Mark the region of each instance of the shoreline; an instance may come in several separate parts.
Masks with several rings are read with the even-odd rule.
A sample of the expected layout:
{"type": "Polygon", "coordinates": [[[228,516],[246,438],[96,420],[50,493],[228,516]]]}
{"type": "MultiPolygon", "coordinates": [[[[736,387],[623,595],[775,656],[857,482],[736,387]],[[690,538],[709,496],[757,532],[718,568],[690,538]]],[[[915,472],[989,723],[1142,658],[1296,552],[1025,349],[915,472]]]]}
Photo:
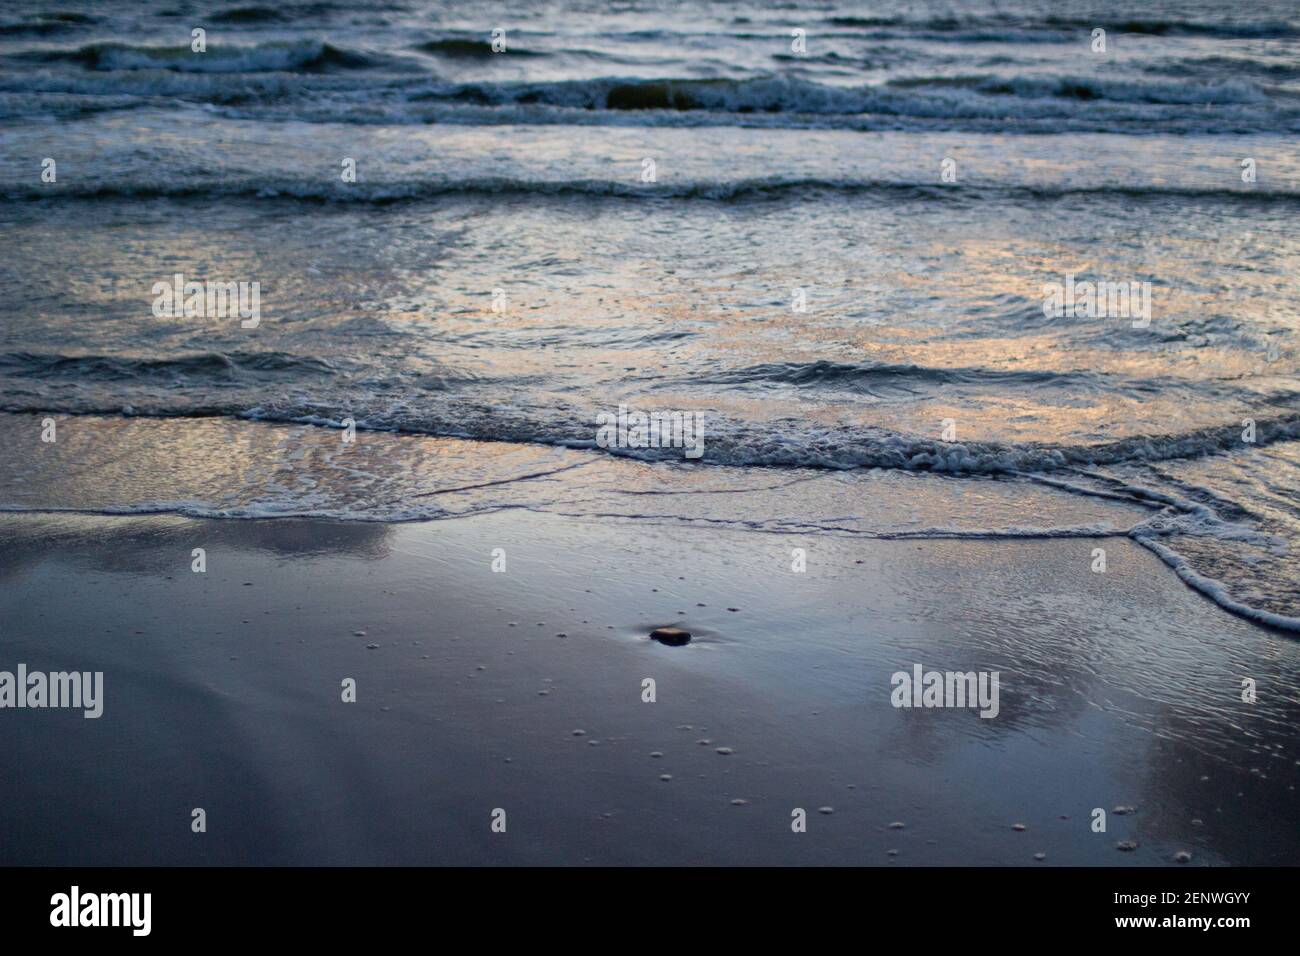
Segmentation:
{"type": "Polygon", "coordinates": [[[484,864],[1169,865],[1182,850],[1197,864],[1278,864],[1293,859],[1300,644],[1216,610],[1132,541],[1114,542],[1109,573],[1088,575],[1089,540],[812,540],[805,574],[788,570],[796,535],[573,518],[514,510],[422,523],[203,520],[174,517],[3,516],[5,664],[105,671],[104,716],[24,712],[0,768],[16,786],[0,815],[4,864],[484,864]],[[967,710],[894,709],[889,675],[917,664],[936,670],[1001,672],[1001,713],[991,720],[967,710]],[[685,626],[695,636],[684,648],[649,641],[655,626],[685,626]],[[1258,675],[1257,704],[1236,701],[1238,673],[1258,675]],[[1089,831],[1092,808],[1107,809],[1108,833],[1089,831]],[[206,809],[208,833],[190,833],[192,808],[206,809]],[[206,547],[207,571],[190,571],[192,547],[206,547]],[[357,680],[356,703],[340,701],[342,678],[357,680]],[[490,831],[492,810],[507,810],[507,833],[490,831]],[[791,832],[793,810],[806,811],[807,833],[791,832]],[[490,570],[495,547],[506,550],[507,571],[490,570]],[[656,680],[656,702],[641,700],[646,677],[656,680]]]}
{"type": "MultiPolygon", "coordinates": [[[[942,468],[769,466],[739,467],[720,462],[650,460],[578,446],[367,431],[349,443],[344,432],[316,423],[274,423],[229,416],[175,417],[74,415],[58,418],[61,439],[0,463],[0,515],[163,516],[242,520],[287,519],[417,523],[518,508],[537,513],[634,520],[639,523],[894,540],[1126,539],[1153,553],[1181,584],[1233,615],[1282,634],[1300,635],[1285,558],[1300,542],[1285,510],[1256,514],[1215,502],[1215,484],[1201,485],[1195,473],[1223,461],[1232,471],[1212,478],[1217,485],[1259,478],[1273,462],[1300,469],[1300,441],[1281,440],[1237,456],[1197,454],[1145,465],[1068,467],[1042,472],[955,473],[942,468]],[[1195,539],[1210,539],[1221,553],[1206,556],[1195,539]],[[130,462],[149,462],[143,471],[130,462]]],[[[0,443],[29,448],[51,419],[28,413],[0,413],[0,443]]],[[[953,456],[968,451],[957,442],[953,456]]]]}

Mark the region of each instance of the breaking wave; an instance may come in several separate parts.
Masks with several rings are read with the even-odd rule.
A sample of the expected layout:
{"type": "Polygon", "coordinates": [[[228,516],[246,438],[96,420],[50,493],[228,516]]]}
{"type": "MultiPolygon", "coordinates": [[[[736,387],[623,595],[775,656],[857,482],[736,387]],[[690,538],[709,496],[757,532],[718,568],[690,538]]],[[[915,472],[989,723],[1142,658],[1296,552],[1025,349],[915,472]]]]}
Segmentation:
{"type": "Polygon", "coordinates": [[[25,51],[16,55],[27,61],[40,63],[73,62],[95,71],[132,71],[155,70],[192,73],[320,72],[335,69],[361,69],[379,65],[383,60],[374,56],[342,48],[323,41],[302,40],[282,43],[268,43],[246,46],[215,46],[201,55],[194,54],[186,47],[155,47],[106,42],[88,44],[74,49],[25,51]]]}

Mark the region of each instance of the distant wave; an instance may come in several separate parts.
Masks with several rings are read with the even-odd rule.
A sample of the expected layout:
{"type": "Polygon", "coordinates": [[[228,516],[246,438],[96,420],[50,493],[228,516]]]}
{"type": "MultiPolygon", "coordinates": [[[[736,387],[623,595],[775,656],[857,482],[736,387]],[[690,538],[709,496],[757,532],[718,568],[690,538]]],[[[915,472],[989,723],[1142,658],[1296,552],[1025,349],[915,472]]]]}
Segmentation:
{"type": "Polygon", "coordinates": [[[868,390],[881,385],[906,386],[910,384],[976,384],[1003,385],[1007,384],[1077,386],[1093,383],[1093,373],[1038,370],[1014,370],[971,368],[940,368],[903,364],[842,363],[821,360],[807,363],[770,363],[733,369],[711,375],[692,375],[691,382],[709,384],[787,384],[799,386],[859,386],[868,390]]]}
{"type": "Polygon", "coordinates": [[[1107,20],[1103,18],[1085,19],[1050,16],[1040,20],[1027,17],[1003,16],[946,16],[922,18],[837,15],[823,21],[835,27],[884,32],[894,35],[907,33],[960,42],[997,41],[1014,42],[1030,35],[1046,32],[1085,34],[1098,27],[1112,33],[1160,36],[1200,36],[1230,38],[1288,38],[1300,36],[1300,25],[1287,21],[1247,22],[1146,19],[1107,20]]]}
{"type": "MultiPolygon", "coordinates": [[[[1026,99],[1062,99],[1132,104],[1267,103],[1269,97],[1247,81],[1201,84],[1109,80],[1092,77],[925,77],[894,80],[884,85],[842,87],[780,77],[699,80],[691,79],[608,78],[551,82],[468,83],[435,87],[409,97],[413,101],[435,99],[491,105],[538,104],[590,110],[651,110],[836,114],[885,113],[920,109],[917,103],[899,97],[898,90],[940,87],[998,97],[1010,96],[1026,99]]],[[[931,99],[930,110],[957,112],[964,104],[949,100],[931,99]]]]}
{"type": "Polygon", "coordinates": [[[88,14],[69,12],[50,12],[30,15],[17,19],[0,21],[0,36],[21,37],[40,37],[71,32],[98,22],[100,18],[88,14]]]}
{"type": "Polygon", "coordinates": [[[1232,38],[1288,38],[1300,36],[1300,24],[1289,21],[1270,21],[1256,22],[1135,19],[1100,22],[1093,20],[1048,17],[1045,22],[1050,26],[1058,26],[1066,29],[1091,31],[1094,27],[1102,27],[1111,32],[1159,36],[1202,36],[1232,38]]]}
{"type": "Polygon", "coordinates": [[[768,177],[645,184],[601,179],[527,179],[487,176],[464,178],[407,179],[346,184],[316,179],[179,181],[78,181],[51,186],[24,182],[0,186],[0,200],[70,200],[159,199],[202,200],[235,198],[380,205],[462,195],[565,196],[613,197],[645,201],[672,200],[736,201],[754,198],[774,198],[818,191],[896,199],[930,199],[963,202],[1020,197],[1050,199],[1079,195],[1131,197],[1135,201],[1151,201],[1163,198],[1191,198],[1253,203],[1292,202],[1300,199],[1299,191],[1258,187],[1214,187],[1132,184],[1085,186],[962,184],[943,185],[889,180],[815,177],[768,177]]]}
{"type": "MultiPolygon", "coordinates": [[[[781,76],[705,80],[608,76],[581,80],[457,82],[431,75],[428,61],[412,51],[409,57],[363,52],[316,41],[215,48],[200,57],[183,49],[91,44],[69,50],[25,51],[12,55],[26,61],[79,63],[87,70],[21,71],[0,75],[0,92],[14,95],[3,111],[19,117],[40,109],[41,97],[84,97],[89,101],[112,97],[171,98],[178,104],[212,104],[233,118],[362,124],[459,123],[476,124],[720,125],[868,129],[900,127],[1042,131],[1152,132],[1300,132],[1300,100],[1271,94],[1266,78],[1179,82],[1159,79],[987,74],[910,76],[870,85],[840,86],[781,76]]],[[[480,56],[480,41],[467,39],[434,40],[443,67],[454,72],[459,61],[480,56]]]]}
{"type": "Polygon", "coordinates": [[[169,380],[184,378],[209,383],[236,380],[245,375],[270,374],[316,375],[332,373],[335,368],[328,360],[279,352],[207,352],[168,357],[141,357],[98,355],[66,355],[55,353],[12,352],[0,355],[0,373],[38,379],[71,378],[81,382],[139,381],[158,378],[169,380]]]}
{"type": "Polygon", "coordinates": [[[373,56],[345,49],[317,39],[239,46],[214,45],[202,54],[192,53],[188,46],[154,47],[107,42],[89,44],[73,49],[23,51],[15,55],[30,62],[75,62],[95,71],[123,71],[156,70],[196,73],[318,72],[333,69],[360,69],[378,65],[383,61],[373,56]]]}
{"type": "Polygon", "coordinates": [[[1257,58],[1245,55],[1208,55],[1187,57],[1167,61],[1155,62],[1143,67],[1144,72],[1158,75],[1195,77],[1201,75],[1207,70],[1215,70],[1240,75],[1251,74],[1272,81],[1300,78],[1300,64],[1294,60],[1286,62],[1273,58],[1257,58]]]}
{"type": "Polygon", "coordinates": [[[339,3],[321,2],[310,2],[305,4],[295,5],[284,4],[275,6],[249,5],[228,8],[214,12],[205,18],[208,22],[227,24],[256,24],[292,22],[296,20],[316,17],[345,7],[339,3]]]}
{"type": "Polygon", "coordinates": [[[542,52],[519,48],[508,47],[504,52],[499,54],[493,50],[489,40],[475,37],[458,36],[441,38],[423,42],[413,47],[417,51],[440,57],[482,59],[500,55],[511,57],[523,56],[528,57],[546,56],[542,52]]]}
{"type": "MultiPolygon", "coordinates": [[[[435,80],[399,92],[411,103],[441,101],[482,105],[538,105],[587,110],[636,111],[704,111],[726,113],[795,113],[841,115],[899,112],[926,115],[920,104],[908,99],[906,91],[933,90],[928,112],[935,115],[957,114],[975,105],[954,97],[961,93],[1029,100],[1058,99],[1136,104],[1267,104],[1270,97],[1248,80],[1235,80],[1196,84],[1077,76],[934,75],[897,78],[879,85],[837,86],[780,76],[711,79],[614,77],[554,81],[450,82],[435,80]]],[[[15,55],[36,62],[74,61],[96,71],[158,70],[187,73],[319,72],[330,69],[357,69],[392,64],[393,60],[316,40],[217,47],[200,56],[180,47],[149,47],[97,42],[72,49],[24,51],[15,55]]],[[[486,40],[458,37],[427,41],[412,49],[452,58],[494,57],[486,40]]],[[[545,55],[526,51],[510,55],[545,55]]]]}
{"type": "Polygon", "coordinates": [[[991,96],[1012,96],[1032,99],[1055,98],[1085,101],[1102,100],[1124,103],[1191,105],[1210,103],[1254,105],[1268,103],[1268,98],[1256,85],[1240,80],[1209,84],[1135,82],[1130,80],[1111,80],[1092,77],[982,76],[944,77],[909,77],[889,81],[888,86],[901,89],[940,88],[964,89],[991,96]]]}
{"type": "Polygon", "coordinates": [[[212,13],[207,18],[210,22],[219,23],[253,23],[284,22],[292,19],[293,15],[287,10],[264,6],[245,6],[230,8],[212,13]]]}

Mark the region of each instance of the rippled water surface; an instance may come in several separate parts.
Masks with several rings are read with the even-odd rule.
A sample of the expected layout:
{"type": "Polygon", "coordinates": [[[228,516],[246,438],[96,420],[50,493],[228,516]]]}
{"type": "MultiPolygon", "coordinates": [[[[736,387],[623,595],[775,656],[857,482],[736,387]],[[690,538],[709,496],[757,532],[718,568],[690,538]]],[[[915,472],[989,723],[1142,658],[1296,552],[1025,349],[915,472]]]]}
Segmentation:
{"type": "MultiPolygon", "coordinates": [[[[384,438],[386,452],[346,464],[299,428],[272,440],[238,429],[242,418],[533,445],[518,473],[593,455],[596,415],[619,406],[703,412],[707,479],[737,489],[774,483],[769,467],[837,472],[791,521],[832,533],[854,526],[865,469],[935,472],[961,494],[1037,494],[1044,487],[1123,509],[1106,527],[1147,544],[1190,584],[1237,612],[1283,627],[1300,627],[1294,548],[1300,546],[1297,359],[1300,177],[1300,20],[1291,4],[1162,3],[1156,15],[1106,3],[787,5],[775,10],[751,4],[225,4],[34,4],[0,14],[0,296],[0,408],[14,413],[225,418],[216,441],[261,447],[265,458],[233,485],[182,483],[184,494],[130,475],[80,499],[50,490],[49,461],[13,460],[4,475],[5,507],[129,508],[238,516],[289,513],[386,519],[432,516],[424,446],[384,438]],[[175,276],[260,283],[261,323],[154,316],[152,287],[175,276]],[[1150,319],[1045,315],[1044,287],[1067,279],[1148,283],[1150,319]],[[275,474],[284,443],[301,451],[306,484],[275,474]],[[192,28],[206,29],[207,52],[189,51],[192,28]],[[57,160],[57,182],[41,181],[43,158],[57,160]],[[1090,48],[1096,27],[1108,31],[1105,53],[1090,48]],[[490,49],[494,28],[505,29],[506,52],[490,49]],[[806,53],[792,51],[792,30],[804,30],[806,53]]],[[[1013,506],[962,533],[1075,532],[1098,516],[1054,513],[1058,523],[1018,520],[1013,506]]],[[[731,521],[720,500],[708,514],[680,515],[662,499],[643,513],[731,521]]],[[[80,453],[111,457],[122,433],[80,453]]],[[[675,449],[627,452],[641,458],[681,460],[675,449]]],[[[920,527],[942,532],[955,522],[933,513],[920,527]]]]}

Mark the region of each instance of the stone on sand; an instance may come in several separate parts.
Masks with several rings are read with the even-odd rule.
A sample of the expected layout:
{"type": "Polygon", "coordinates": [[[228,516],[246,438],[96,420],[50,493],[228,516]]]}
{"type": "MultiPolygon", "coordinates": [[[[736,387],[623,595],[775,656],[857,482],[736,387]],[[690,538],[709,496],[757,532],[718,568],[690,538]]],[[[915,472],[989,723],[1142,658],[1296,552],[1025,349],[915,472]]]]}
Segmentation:
{"type": "Polygon", "coordinates": [[[691,633],[683,629],[674,627],[661,627],[653,630],[650,634],[651,639],[670,646],[683,646],[691,640],[691,633]]]}

